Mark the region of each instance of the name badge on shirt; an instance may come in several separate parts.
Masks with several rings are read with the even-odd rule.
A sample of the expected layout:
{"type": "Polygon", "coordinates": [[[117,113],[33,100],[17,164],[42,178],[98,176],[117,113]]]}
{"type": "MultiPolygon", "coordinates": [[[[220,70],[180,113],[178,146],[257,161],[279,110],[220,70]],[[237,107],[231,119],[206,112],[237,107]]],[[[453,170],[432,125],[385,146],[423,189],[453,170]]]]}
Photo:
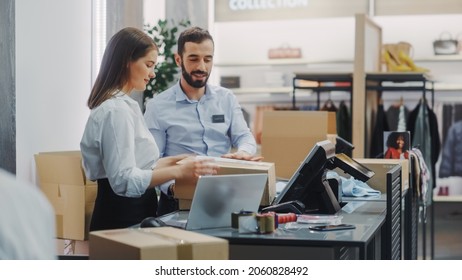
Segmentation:
{"type": "Polygon", "coordinates": [[[213,115],[212,118],[212,122],[215,123],[224,123],[225,121],[224,115],[213,115]]]}

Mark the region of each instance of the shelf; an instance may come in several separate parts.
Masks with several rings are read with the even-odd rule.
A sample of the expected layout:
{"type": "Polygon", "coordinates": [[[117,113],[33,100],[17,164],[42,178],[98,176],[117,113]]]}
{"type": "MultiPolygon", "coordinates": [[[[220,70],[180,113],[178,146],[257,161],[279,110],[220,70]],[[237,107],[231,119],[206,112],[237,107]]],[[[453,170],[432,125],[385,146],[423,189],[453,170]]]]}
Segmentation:
{"type": "MultiPolygon", "coordinates": [[[[265,94],[269,93],[274,94],[285,94],[292,93],[293,87],[250,87],[248,88],[230,88],[234,94],[238,95],[251,94],[265,94]]],[[[434,83],[434,91],[462,91],[462,84],[454,84],[438,83],[434,83]]],[[[297,87],[297,89],[301,90],[305,89],[306,91],[311,89],[304,87],[297,87]]],[[[328,90],[337,91],[341,88],[337,87],[328,90]]]]}
{"type": "Polygon", "coordinates": [[[294,79],[299,80],[303,80],[321,82],[352,82],[353,78],[353,74],[351,72],[339,73],[331,73],[333,72],[325,73],[297,73],[296,71],[294,79]]]}
{"type": "Polygon", "coordinates": [[[292,92],[292,87],[253,87],[251,88],[230,88],[230,90],[232,90],[234,94],[238,95],[245,94],[265,94],[270,93],[283,94],[287,94],[292,92]]]}
{"type": "Polygon", "coordinates": [[[462,195],[458,195],[440,196],[434,195],[433,197],[433,201],[436,202],[462,202],[462,195]]]}
{"type": "Polygon", "coordinates": [[[436,55],[431,57],[421,58],[417,58],[413,60],[416,62],[462,62],[462,54],[458,54],[456,55],[436,55]]]}
{"type": "Polygon", "coordinates": [[[311,90],[317,94],[317,108],[320,109],[321,108],[320,99],[320,92],[328,92],[337,91],[348,92],[350,96],[350,103],[352,99],[352,94],[353,74],[350,72],[345,72],[343,73],[294,73],[293,84],[292,102],[293,108],[296,108],[296,89],[311,90]],[[302,80],[308,83],[305,85],[301,84],[302,80]]]}
{"type": "Polygon", "coordinates": [[[214,66],[221,67],[239,67],[260,66],[266,66],[289,65],[300,65],[323,64],[353,64],[353,60],[342,60],[322,61],[318,61],[302,59],[274,59],[276,60],[260,61],[255,61],[237,62],[233,61],[228,62],[224,61],[214,63],[214,66]]]}
{"type": "Polygon", "coordinates": [[[428,74],[419,72],[367,72],[366,75],[366,80],[381,81],[381,82],[385,81],[396,82],[422,82],[431,81],[431,78],[428,74]]]}
{"type": "MultiPolygon", "coordinates": [[[[352,64],[355,62],[352,60],[328,60],[320,61],[304,59],[273,59],[275,60],[257,61],[245,61],[247,62],[225,61],[215,62],[214,65],[220,67],[235,67],[258,66],[262,66],[285,65],[298,65],[321,64],[352,64]]],[[[414,62],[462,62],[462,54],[458,54],[456,55],[438,55],[427,57],[413,58],[414,62]]]]}
{"type": "Polygon", "coordinates": [[[462,84],[458,84],[442,83],[435,82],[434,86],[434,90],[437,91],[462,91],[462,84]]]}

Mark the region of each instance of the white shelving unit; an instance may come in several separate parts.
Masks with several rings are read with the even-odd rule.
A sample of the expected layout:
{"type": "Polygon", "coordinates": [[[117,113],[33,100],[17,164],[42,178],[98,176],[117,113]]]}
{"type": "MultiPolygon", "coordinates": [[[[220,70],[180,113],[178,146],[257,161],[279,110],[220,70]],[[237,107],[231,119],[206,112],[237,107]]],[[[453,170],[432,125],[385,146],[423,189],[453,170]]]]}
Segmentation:
{"type": "MultiPolygon", "coordinates": [[[[298,59],[276,59],[267,61],[227,62],[217,62],[214,66],[219,75],[235,70],[235,74],[245,70],[252,75],[261,75],[262,71],[273,72],[284,72],[285,75],[290,75],[295,72],[334,72],[339,72],[331,70],[340,68],[346,71],[352,71],[353,67],[353,61],[347,60],[317,61],[298,59]],[[298,71],[290,71],[291,68],[298,71]]],[[[433,65],[438,64],[439,68],[445,68],[445,67],[458,69],[462,77],[462,65],[458,67],[452,64],[462,63],[462,54],[457,55],[437,55],[429,57],[414,58],[415,64],[423,64],[431,70],[433,65]]],[[[254,95],[259,94],[266,95],[275,93],[282,94],[291,94],[292,90],[290,83],[290,78],[287,78],[286,84],[277,87],[267,86],[262,84],[251,86],[245,86],[233,89],[234,93],[238,95],[250,94],[254,95]]],[[[462,91],[462,78],[456,83],[444,81],[444,77],[436,76],[430,72],[431,78],[435,81],[434,88],[436,92],[457,92],[462,91]]],[[[441,96],[443,100],[449,101],[453,98],[461,98],[456,96],[441,96]]],[[[451,71],[451,75],[457,74],[457,72],[451,71]]]]}
{"type": "Polygon", "coordinates": [[[434,195],[433,197],[433,201],[436,202],[462,202],[462,195],[454,195],[442,196],[434,195]]]}

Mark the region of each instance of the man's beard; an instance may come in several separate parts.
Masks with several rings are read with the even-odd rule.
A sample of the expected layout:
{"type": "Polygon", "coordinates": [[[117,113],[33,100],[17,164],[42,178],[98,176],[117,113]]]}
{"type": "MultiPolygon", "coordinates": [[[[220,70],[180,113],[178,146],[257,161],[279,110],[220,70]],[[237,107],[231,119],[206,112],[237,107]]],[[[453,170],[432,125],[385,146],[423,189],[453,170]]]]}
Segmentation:
{"type": "Polygon", "coordinates": [[[200,88],[204,87],[207,83],[209,76],[209,75],[207,72],[199,71],[200,70],[191,72],[191,74],[188,73],[185,68],[183,62],[181,64],[182,75],[186,82],[192,87],[196,88],[200,88]],[[195,74],[205,74],[206,76],[207,77],[203,80],[193,80],[192,74],[193,75],[195,74]]]}

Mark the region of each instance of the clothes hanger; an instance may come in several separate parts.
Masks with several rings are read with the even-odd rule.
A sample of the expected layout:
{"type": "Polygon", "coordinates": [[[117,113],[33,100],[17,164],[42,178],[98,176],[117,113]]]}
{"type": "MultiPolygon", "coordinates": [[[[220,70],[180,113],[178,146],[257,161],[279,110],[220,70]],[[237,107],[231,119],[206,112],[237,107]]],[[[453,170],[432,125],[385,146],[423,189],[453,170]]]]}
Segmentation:
{"type": "Polygon", "coordinates": [[[321,109],[324,110],[335,110],[337,109],[332,99],[331,98],[331,94],[329,91],[328,98],[324,104],[323,108],[321,109]]]}
{"type": "Polygon", "coordinates": [[[404,101],[402,96],[401,95],[400,99],[393,104],[392,105],[393,107],[398,108],[400,108],[403,104],[404,106],[404,101]]]}

